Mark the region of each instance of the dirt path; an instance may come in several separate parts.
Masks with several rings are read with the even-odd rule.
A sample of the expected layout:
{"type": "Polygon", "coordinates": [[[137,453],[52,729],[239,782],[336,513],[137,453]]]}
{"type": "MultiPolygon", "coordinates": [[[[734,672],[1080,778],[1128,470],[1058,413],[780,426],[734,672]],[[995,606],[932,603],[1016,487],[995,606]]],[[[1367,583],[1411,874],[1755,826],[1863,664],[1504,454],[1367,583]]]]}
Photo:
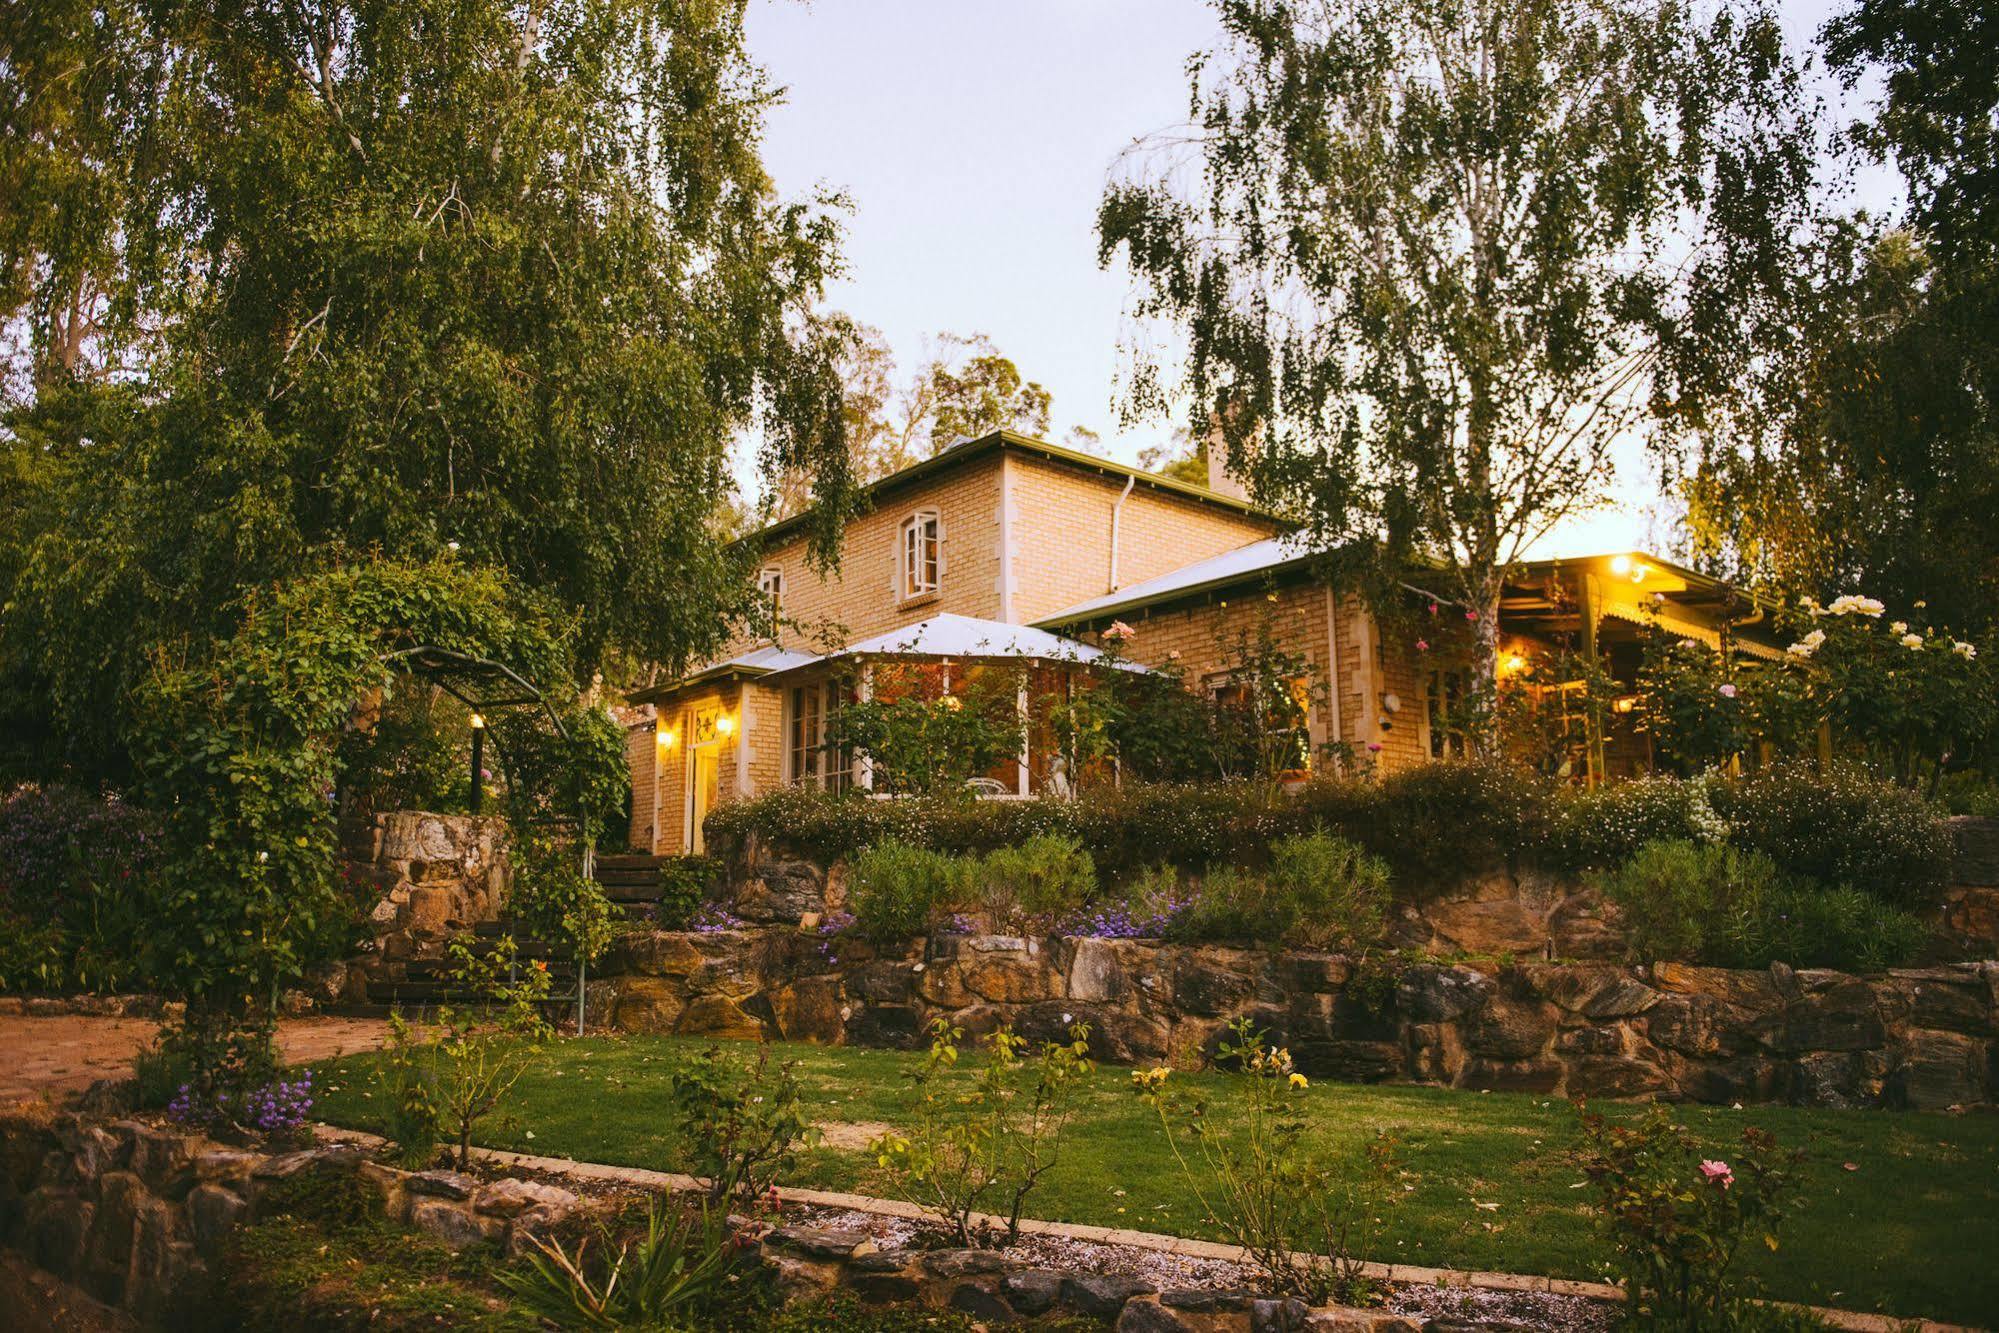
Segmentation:
{"type": "MultiPolygon", "coordinates": [[[[153,1038],[159,1026],[153,1019],[128,1018],[0,1016],[0,1102],[80,1090],[99,1078],[129,1074],[133,1055],[153,1038]]],[[[386,1038],[387,1023],[373,1019],[307,1018],[282,1021],[277,1040],[287,1062],[309,1062],[379,1046],[386,1038]]]]}

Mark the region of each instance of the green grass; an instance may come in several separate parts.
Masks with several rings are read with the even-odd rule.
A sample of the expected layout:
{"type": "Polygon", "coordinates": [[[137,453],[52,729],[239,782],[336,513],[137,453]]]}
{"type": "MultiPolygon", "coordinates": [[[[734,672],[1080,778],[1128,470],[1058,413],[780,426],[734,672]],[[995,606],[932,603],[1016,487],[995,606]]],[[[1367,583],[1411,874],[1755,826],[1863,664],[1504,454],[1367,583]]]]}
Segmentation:
{"type": "MultiPolygon", "coordinates": [[[[1684,1121],[1723,1158],[1747,1125],[1759,1125],[1808,1155],[1798,1178],[1804,1198],[1785,1226],[1781,1251],[1751,1255],[1748,1266],[1771,1296],[1891,1314],[1990,1324],[1999,1307],[1999,1116],[1951,1117],[1911,1113],[1685,1107],[1684,1121]]],[[[1596,1279],[1604,1275],[1572,1151],[1578,1138],[1575,1113],[1561,1101],[1526,1095],[1319,1083],[1307,1095],[1308,1113],[1320,1133],[1357,1140],[1386,1128],[1401,1138],[1405,1189],[1371,1258],[1391,1262],[1596,1279]]],[[[490,1146],[591,1161],[663,1169],[678,1168],[664,1083],[675,1056],[706,1044],[665,1037],[568,1040],[515,1088],[511,1124],[489,1124],[481,1137],[490,1146]]],[[[1103,1067],[1089,1083],[1078,1119],[1063,1139],[1063,1158],[1029,1204],[1034,1216],[1199,1236],[1208,1234],[1148,1111],[1130,1092],[1127,1071],[1103,1067]]],[[[811,1117],[820,1123],[899,1122],[912,1055],[872,1049],[783,1046],[798,1061],[811,1117]]],[[[379,1129],[367,1072],[372,1056],[328,1064],[320,1113],[334,1124],[379,1129]]],[[[879,1192],[879,1174],[865,1152],[821,1146],[810,1153],[791,1185],[879,1192]]],[[[1175,1083],[1219,1092],[1226,1075],[1175,1073],[1175,1083]]]]}

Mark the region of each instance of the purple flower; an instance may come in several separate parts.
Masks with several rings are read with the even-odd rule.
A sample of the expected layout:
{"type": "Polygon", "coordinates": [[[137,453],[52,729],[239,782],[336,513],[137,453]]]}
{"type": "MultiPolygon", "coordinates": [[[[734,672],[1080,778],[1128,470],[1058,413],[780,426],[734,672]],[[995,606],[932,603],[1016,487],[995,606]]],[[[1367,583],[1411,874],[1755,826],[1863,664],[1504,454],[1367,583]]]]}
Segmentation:
{"type": "Polygon", "coordinates": [[[740,929],[746,924],[720,903],[706,902],[689,917],[688,925],[691,930],[701,933],[715,933],[740,929]]]}

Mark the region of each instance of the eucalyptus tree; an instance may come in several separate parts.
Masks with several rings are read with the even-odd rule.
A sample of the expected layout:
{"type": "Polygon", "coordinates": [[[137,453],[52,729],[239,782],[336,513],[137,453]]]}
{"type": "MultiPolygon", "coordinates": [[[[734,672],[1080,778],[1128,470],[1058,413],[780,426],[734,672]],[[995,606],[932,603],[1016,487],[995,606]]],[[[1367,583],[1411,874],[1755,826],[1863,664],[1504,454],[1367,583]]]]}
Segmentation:
{"type": "Polygon", "coordinates": [[[828,559],[852,488],[838,373],[818,299],[839,264],[839,199],[778,197],[759,157],[764,114],[778,96],[745,48],[743,0],[158,0],[139,3],[12,6],[0,32],[0,184],[40,183],[0,195],[0,314],[31,365],[7,423],[0,511],[17,520],[0,543],[0,692],[11,736],[62,740],[83,769],[116,770],[120,703],[160,660],[201,654],[233,633],[250,589],[377,553],[417,561],[453,552],[565,607],[577,670],[585,681],[606,656],[674,664],[714,647],[751,602],[735,555],[712,535],[732,438],[757,427],[766,470],[804,472],[819,503],[818,552],[828,559]]]}
{"type": "Polygon", "coordinates": [[[1229,465],[1257,499],[1295,514],[1318,543],[1431,560],[1473,625],[1473,705],[1489,720],[1499,600],[1505,570],[1554,524],[1602,497],[1620,441],[1697,421],[1710,388],[1727,382],[1782,323],[1792,234],[1808,213],[1814,156],[1809,99],[1772,14],[1754,1],[1698,12],[1677,0],[1217,0],[1224,40],[1189,62],[1191,125],[1141,143],[1115,173],[1099,209],[1100,259],[1130,266],[1135,318],[1183,326],[1188,354],[1177,370],[1151,358],[1135,367],[1133,406],[1160,410],[1181,390],[1230,444],[1229,465]]]}

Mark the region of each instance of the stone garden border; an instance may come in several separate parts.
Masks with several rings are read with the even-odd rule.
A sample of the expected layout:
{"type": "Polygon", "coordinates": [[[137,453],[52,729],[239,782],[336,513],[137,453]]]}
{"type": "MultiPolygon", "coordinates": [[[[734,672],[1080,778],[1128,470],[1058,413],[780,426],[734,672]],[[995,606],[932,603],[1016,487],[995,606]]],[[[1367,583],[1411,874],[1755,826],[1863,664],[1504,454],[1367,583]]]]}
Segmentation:
{"type": "MultiPolygon", "coordinates": [[[[1623,1301],[1622,1289],[1609,1284],[1530,1275],[1371,1263],[1362,1266],[1366,1275],[1379,1281],[1504,1292],[1544,1293],[1604,1301],[1623,1301]]],[[[656,1192],[684,1192],[702,1189],[702,1181],[684,1174],[473,1147],[472,1156],[498,1167],[521,1169],[574,1180],[620,1185],[656,1192]]],[[[1023,1218],[1020,1231],[1101,1245],[1121,1245],[1195,1259],[1247,1262],[1244,1250],[1227,1244],[1136,1230],[1023,1218]]],[[[1971,1326],[1814,1306],[1800,1306],[1832,1327],[1850,1333],[1979,1333],[1971,1326]]],[[[926,1219],[925,1211],[905,1202],[846,1192],[788,1188],[781,1190],[784,1201],[908,1220],[926,1219]]],[[[314,1134],[321,1143],[350,1143],[372,1150],[385,1146],[388,1141],[366,1132],[319,1125],[314,1134]]],[[[975,1215],[974,1220],[1004,1226],[1004,1219],[975,1215]]]]}

